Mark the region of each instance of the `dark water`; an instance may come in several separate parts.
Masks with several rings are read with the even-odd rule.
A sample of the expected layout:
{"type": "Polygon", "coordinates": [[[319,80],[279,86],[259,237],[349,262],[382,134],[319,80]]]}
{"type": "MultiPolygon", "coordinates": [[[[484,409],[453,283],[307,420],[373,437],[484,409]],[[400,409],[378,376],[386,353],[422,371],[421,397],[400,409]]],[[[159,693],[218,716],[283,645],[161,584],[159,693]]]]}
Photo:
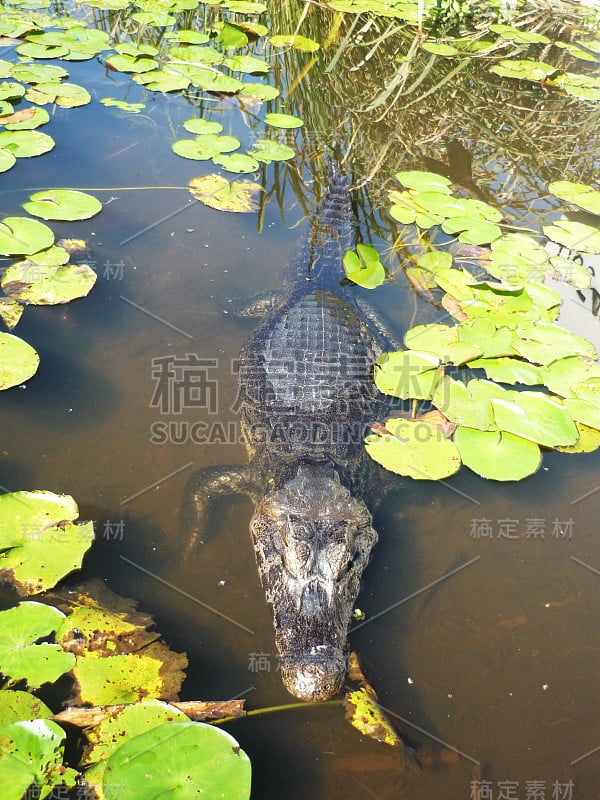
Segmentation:
{"type": "MultiPolygon", "coordinates": [[[[8,490],[43,488],[74,496],[84,518],[97,521],[97,543],[85,562],[85,576],[102,578],[116,592],[139,601],[172,647],[187,652],[190,664],[183,699],[225,699],[244,694],[251,709],[288,703],[277,669],[271,622],[260,588],[247,528],[251,506],[241,499],[216,503],[207,536],[191,556],[184,556],[178,521],[185,483],[195,467],[245,461],[245,449],[232,436],[236,382],[233,363],[254,323],[227,314],[229,300],[279,285],[283,264],[302,230],[303,211],[293,191],[285,192],[281,206],[271,194],[259,232],[256,214],[227,215],[193,202],[185,188],[189,179],[210,169],[172,154],[170,142],[185,135],[179,123],[191,116],[190,105],[179,96],[147,95],[144,114],[134,117],[99,105],[97,98],[112,94],[134,102],[144,95],[126,76],[110,74],[96,61],[69,65],[72,81],[87,86],[96,100],[88,107],[57,111],[47,129],[58,143],[53,153],[20,162],[2,178],[3,212],[15,216],[34,187],[61,186],[87,188],[107,204],[101,214],[88,222],[51,224],[58,237],[86,238],[99,281],[89,297],[62,307],[28,308],[16,332],[40,352],[41,368],[24,388],[2,393],[3,437],[0,482],[8,490]],[[155,401],[157,358],[187,359],[190,353],[211,361],[206,373],[216,408],[162,413],[155,401]],[[213,441],[192,441],[189,425],[201,418],[213,441]],[[170,433],[178,442],[163,440],[164,425],[182,423],[170,433]]],[[[365,739],[349,727],[339,706],[309,707],[239,721],[229,727],[253,761],[255,798],[442,798],[468,800],[478,786],[495,798],[600,798],[600,703],[597,685],[599,663],[600,543],[597,532],[600,456],[549,453],[537,475],[513,486],[486,482],[465,469],[445,483],[398,482],[398,491],[384,502],[379,518],[380,541],[367,570],[358,604],[373,621],[350,635],[383,705],[435,766],[416,774],[402,775],[391,749],[365,739]]],[[[374,304],[391,319],[398,334],[411,325],[432,320],[436,313],[416,297],[399,272],[387,292],[375,292],[374,304]]],[[[591,294],[566,289],[564,324],[600,344],[598,320],[591,312],[591,294]]],[[[245,137],[244,116],[219,99],[231,133],[245,137]]],[[[380,220],[374,202],[363,222],[380,220]]],[[[314,188],[303,170],[309,202],[314,188]]]]}

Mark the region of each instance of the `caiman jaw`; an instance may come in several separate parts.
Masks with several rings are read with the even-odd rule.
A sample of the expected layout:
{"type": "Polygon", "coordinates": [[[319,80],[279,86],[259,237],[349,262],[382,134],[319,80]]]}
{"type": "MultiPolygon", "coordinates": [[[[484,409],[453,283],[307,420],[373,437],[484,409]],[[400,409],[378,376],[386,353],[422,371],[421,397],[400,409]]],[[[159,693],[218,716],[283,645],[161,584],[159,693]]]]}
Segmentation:
{"type": "Polygon", "coordinates": [[[280,489],[267,495],[258,506],[250,524],[260,576],[273,616],[283,682],[292,694],[302,699],[312,701],[327,699],[338,693],[342,686],[346,671],[345,650],[348,624],[359,589],[360,579],[377,536],[371,525],[371,516],[362,502],[352,497],[337,477],[318,468],[300,468],[296,476],[280,489]]]}

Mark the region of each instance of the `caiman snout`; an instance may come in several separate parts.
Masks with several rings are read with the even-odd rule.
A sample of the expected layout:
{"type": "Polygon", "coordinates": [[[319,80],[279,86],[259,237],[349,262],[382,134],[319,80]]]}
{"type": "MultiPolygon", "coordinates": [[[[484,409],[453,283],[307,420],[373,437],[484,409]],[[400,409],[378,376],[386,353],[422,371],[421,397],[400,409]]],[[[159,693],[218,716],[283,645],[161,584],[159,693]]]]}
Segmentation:
{"type": "Polygon", "coordinates": [[[324,469],[300,469],[295,476],[281,487],[265,496],[258,506],[250,524],[261,582],[272,611],[283,682],[294,696],[309,701],[326,700],[337,694],[342,687],[346,671],[345,650],[348,624],[357,595],[361,576],[377,536],[371,525],[371,517],[363,502],[352,497],[336,476],[332,476],[324,469]]]}
{"type": "Polygon", "coordinates": [[[297,698],[310,702],[315,702],[327,700],[338,694],[343,685],[347,669],[347,662],[343,654],[328,647],[323,647],[323,652],[290,658],[286,657],[281,657],[281,676],[286,689],[297,698]]]}

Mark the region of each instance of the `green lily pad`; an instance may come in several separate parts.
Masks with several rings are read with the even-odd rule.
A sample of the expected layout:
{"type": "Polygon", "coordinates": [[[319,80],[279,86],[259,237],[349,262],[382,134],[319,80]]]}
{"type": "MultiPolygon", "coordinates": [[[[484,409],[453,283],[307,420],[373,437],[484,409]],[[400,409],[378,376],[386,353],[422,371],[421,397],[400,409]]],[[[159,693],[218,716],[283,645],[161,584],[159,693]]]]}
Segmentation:
{"type": "Polygon", "coordinates": [[[267,101],[275,98],[280,95],[280,90],[274,86],[263,83],[243,83],[240,92],[241,95],[248,96],[267,101]]]}
{"type": "Polygon", "coordinates": [[[450,253],[439,250],[428,252],[420,256],[417,261],[418,268],[419,267],[435,274],[438,270],[442,269],[446,270],[452,268],[452,257],[450,253]]]}
{"type": "Polygon", "coordinates": [[[210,38],[207,34],[191,29],[182,29],[165,33],[164,38],[168,41],[174,41],[182,43],[201,45],[209,42],[210,38]]]}
{"type": "Polygon", "coordinates": [[[146,56],[134,56],[126,54],[117,54],[109,57],[106,61],[109,67],[117,71],[125,73],[142,73],[157,69],[157,63],[154,59],[146,56]]]}
{"type": "Polygon", "coordinates": [[[296,34],[280,34],[268,37],[271,44],[277,47],[290,47],[305,52],[316,52],[321,46],[315,41],[309,38],[296,34]]]}
{"type": "Polygon", "coordinates": [[[556,324],[540,321],[533,324],[523,323],[517,327],[516,332],[519,338],[513,339],[513,348],[521,356],[534,363],[547,364],[565,356],[578,355],[595,359],[596,353],[595,348],[588,340],[576,335],[556,324]]]}
{"type": "Polygon", "coordinates": [[[29,795],[29,791],[35,792],[35,797],[44,798],[52,795],[60,786],[67,791],[69,787],[74,787],[78,773],[73,769],[64,767],[63,762],[64,743],[67,736],[62,728],[50,720],[37,719],[11,723],[0,729],[0,783],[3,787],[3,800],[18,800],[29,795]]]}
{"type": "Polygon", "coordinates": [[[11,74],[18,80],[26,83],[33,84],[59,81],[68,76],[68,72],[63,68],[56,65],[52,65],[32,63],[17,63],[11,67],[11,74]]]}
{"type": "Polygon", "coordinates": [[[500,481],[518,481],[536,472],[541,464],[542,456],[538,445],[508,432],[494,431],[486,431],[460,426],[455,433],[454,441],[459,451],[463,463],[473,471],[484,478],[500,481]]]}
{"type": "MultiPolygon", "coordinates": [[[[595,358],[588,358],[577,355],[572,355],[553,360],[545,366],[542,372],[546,386],[553,392],[562,396],[570,395],[573,391],[572,387],[577,387],[581,384],[600,377],[600,367],[595,358]]],[[[594,398],[588,397],[579,390],[581,398],[593,400],[594,398]]]]}
{"type": "Polygon", "coordinates": [[[240,141],[236,138],[232,136],[207,133],[198,135],[195,139],[185,139],[175,141],[172,145],[173,151],[178,155],[185,158],[196,160],[207,160],[218,154],[234,151],[240,146],[240,141]]]}
{"type": "Polygon", "coordinates": [[[451,181],[444,176],[435,173],[424,171],[414,171],[404,171],[396,174],[395,176],[402,185],[409,189],[425,192],[437,192],[449,195],[451,194],[451,181]]]}
{"type": "MultiPolygon", "coordinates": [[[[557,221],[552,225],[543,227],[544,234],[550,239],[570,249],[583,253],[600,254],[600,228],[563,218],[557,221]]],[[[0,147],[3,146],[1,138],[0,139],[0,147]]]]}
{"type": "Polygon", "coordinates": [[[241,72],[250,74],[257,73],[267,73],[270,69],[270,64],[263,60],[255,57],[249,56],[236,55],[225,59],[223,63],[226,67],[235,72],[241,72]]]}
{"type": "Polygon", "coordinates": [[[138,12],[134,12],[130,17],[142,25],[150,25],[158,27],[167,27],[172,25],[176,22],[176,18],[172,15],[164,13],[138,12]]]}
{"type": "Polygon", "coordinates": [[[71,497],[40,491],[29,492],[23,491],[0,496],[0,549],[3,553],[0,563],[0,578],[11,582],[20,594],[34,594],[52,588],[66,575],[80,567],[84,555],[90,547],[94,539],[93,522],[73,524],[78,515],[77,506],[71,497]]]}
{"type": "Polygon", "coordinates": [[[556,67],[546,63],[537,61],[527,60],[507,59],[509,60],[503,60],[489,69],[500,76],[539,82],[557,71],[556,67]]]}
{"type": "Polygon", "coordinates": [[[64,108],[70,108],[83,106],[91,102],[91,96],[87,90],[79,85],[62,82],[49,82],[38,84],[29,88],[25,95],[28,100],[39,105],[43,105],[52,103],[64,108]]]}
{"type": "Polygon", "coordinates": [[[30,214],[43,219],[67,221],[88,219],[99,213],[102,209],[102,204],[94,196],[78,191],[57,189],[38,192],[30,197],[30,201],[24,204],[23,208],[30,214]]]}
{"type": "Polygon", "coordinates": [[[248,44],[249,39],[245,32],[239,26],[223,21],[219,21],[214,25],[214,29],[218,34],[218,44],[224,49],[234,49],[244,47],[248,44]]]}
{"type": "Polygon", "coordinates": [[[18,158],[34,157],[50,151],[54,148],[55,144],[54,140],[46,134],[33,130],[18,130],[16,131],[4,131],[0,132],[0,149],[6,149],[18,158]]]}
{"type": "Polygon", "coordinates": [[[0,691],[0,728],[11,723],[25,720],[49,718],[54,714],[41,700],[28,692],[19,690],[10,690],[6,689],[0,691]]]}
{"type": "Polygon", "coordinates": [[[242,89],[243,85],[242,81],[232,77],[224,75],[217,71],[212,71],[207,68],[195,67],[190,70],[188,74],[192,85],[207,91],[219,93],[237,93],[242,89]]]}
{"type": "Polygon", "coordinates": [[[226,732],[207,724],[190,722],[171,722],[156,727],[125,742],[108,760],[103,786],[107,800],[118,800],[124,790],[130,800],[157,800],[161,797],[174,796],[186,800],[223,797],[229,800],[247,800],[250,796],[251,768],[250,760],[234,738],[226,732]]]}
{"type": "Polygon", "coordinates": [[[600,215],[600,191],[582,183],[576,183],[569,181],[557,181],[549,184],[549,191],[557,197],[581,208],[593,214],[600,215]]]}
{"type": "Polygon", "coordinates": [[[22,84],[12,81],[5,81],[0,84],[0,100],[18,100],[24,96],[26,90],[22,84]]]}
{"type": "Polygon", "coordinates": [[[15,299],[34,305],[53,305],[70,302],[75,299],[87,296],[97,280],[97,274],[86,264],[68,264],[63,266],[43,265],[34,263],[30,261],[23,261],[14,264],[6,270],[2,278],[2,287],[6,293],[15,299]]]}
{"type": "Polygon", "coordinates": [[[551,278],[562,282],[579,289],[586,289],[590,287],[591,283],[591,277],[590,273],[582,264],[567,258],[559,256],[553,256],[549,258],[549,267],[546,273],[551,278]]]}
{"type": "Polygon", "coordinates": [[[34,375],[39,365],[39,355],[29,344],[18,337],[2,332],[0,336],[0,391],[22,384],[34,375]]]}
{"type": "Polygon", "coordinates": [[[457,48],[449,44],[441,42],[430,42],[428,41],[421,44],[421,49],[432,54],[448,57],[452,57],[457,55],[461,52],[457,48]]]}
{"type": "Polygon", "coordinates": [[[458,336],[460,340],[479,346],[482,350],[483,357],[487,358],[514,355],[515,351],[511,345],[514,338],[514,332],[508,327],[497,327],[492,320],[476,319],[461,322],[458,327],[458,336]]]}
{"type": "Polygon", "coordinates": [[[147,87],[150,91],[158,91],[163,93],[176,92],[187,89],[191,82],[190,78],[180,73],[163,68],[164,69],[148,71],[142,74],[135,75],[132,79],[136,82],[147,87]]]}
{"type": "Polygon", "coordinates": [[[578,398],[565,398],[565,405],[570,414],[575,421],[582,423],[591,428],[600,429],[600,404],[594,403],[578,398]]]}
{"type": "Polygon", "coordinates": [[[203,134],[219,134],[223,129],[223,125],[216,121],[211,121],[200,118],[193,118],[184,121],[183,126],[187,131],[198,135],[203,134]]]}
{"type": "Polygon", "coordinates": [[[510,25],[496,23],[489,26],[490,31],[497,33],[503,38],[519,44],[540,43],[549,43],[550,39],[546,36],[533,31],[529,31],[514,27],[510,25]]]}
{"type": "Polygon", "coordinates": [[[139,113],[147,106],[143,103],[131,103],[113,98],[106,97],[99,100],[104,106],[111,107],[115,107],[130,113],[139,113]]]}
{"type": "Polygon", "coordinates": [[[449,344],[458,341],[458,328],[437,323],[420,325],[410,328],[406,333],[404,339],[404,343],[407,349],[431,352],[440,357],[440,351],[443,351],[449,344]]]}
{"type": "Polygon", "coordinates": [[[227,171],[240,174],[254,172],[259,168],[258,162],[251,157],[245,154],[235,154],[229,155],[224,154],[213,156],[212,160],[215,165],[221,166],[227,171]]]}
{"type": "Polygon", "coordinates": [[[432,399],[433,405],[438,409],[452,422],[458,425],[464,425],[482,430],[492,430],[496,428],[490,403],[492,397],[501,397],[506,392],[501,387],[491,382],[476,380],[472,380],[467,384],[453,379],[446,374],[437,386],[432,399]]]}
{"type": "Polygon", "coordinates": [[[385,422],[386,433],[369,435],[364,441],[368,453],[376,462],[381,464],[387,469],[398,474],[409,476],[417,480],[440,480],[448,477],[459,470],[461,462],[459,452],[453,442],[443,437],[435,428],[417,420],[390,419],[385,422]]]}
{"type": "Polygon", "coordinates": [[[304,125],[304,121],[300,118],[292,115],[276,113],[269,113],[265,115],[265,123],[274,127],[286,129],[292,129],[300,127],[304,125]]]}
{"type": "Polygon", "coordinates": [[[293,149],[284,144],[280,144],[271,140],[259,139],[254,144],[253,149],[249,150],[247,154],[258,160],[267,164],[273,161],[282,161],[291,159],[296,155],[293,149]]]}
{"type": "Polygon", "coordinates": [[[30,107],[22,110],[24,118],[13,122],[5,122],[5,128],[10,131],[19,130],[33,130],[49,122],[50,118],[49,114],[44,108],[36,107],[30,107]]]}
{"type": "Polygon", "coordinates": [[[2,148],[0,151],[0,173],[8,171],[16,162],[16,158],[10,150],[2,148]]]}
{"type": "Polygon", "coordinates": [[[235,212],[245,212],[257,210],[258,206],[257,196],[263,188],[259,185],[246,180],[229,182],[226,178],[215,174],[210,174],[195,178],[190,181],[190,191],[194,197],[210,207],[220,210],[235,212]]]}
{"type": "Polygon", "coordinates": [[[2,673],[12,681],[26,680],[29,686],[36,688],[46,683],[52,683],[72,668],[75,663],[75,657],[70,653],[64,652],[59,645],[46,643],[36,644],[39,639],[47,637],[55,631],[64,616],[57,608],[40,603],[28,601],[6,611],[0,612],[0,661],[2,673]]]}
{"type": "Polygon", "coordinates": [[[504,357],[497,358],[481,358],[470,362],[470,367],[474,369],[479,368],[484,369],[487,377],[491,380],[502,383],[513,384],[519,383],[529,385],[544,385],[544,380],[540,368],[528,362],[516,358],[504,357]]]}
{"type": "Polygon", "coordinates": [[[440,378],[439,372],[440,360],[429,352],[411,351],[398,351],[382,354],[375,363],[375,383],[381,392],[404,399],[431,399],[440,378]]]}
{"type": "Polygon", "coordinates": [[[346,277],[353,282],[365,288],[373,289],[382,284],[385,279],[385,269],[380,260],[379,255],[376,249],[367,245],[357,244],[357,253],[348,250],[344,256],[343,261],[346,277]]]}
{"type": "Polygon", "coordinates": [[[221,64],[224,59],[223,54],[214,48],[210,47],[190,45],[192,46],[186,46],[172,47],[169,52],[169,60],[174,62],[179,61],[183,61],[191,64],[212,65],[221,64]]]}
{"type": "Polygon", "coordinates": [[[509,432],[526,439],[547,447],[554,447],[558,445],[572,445],[578,440],[578,431],[572,418],[565,406],[556,398],[537,392],[521,392],[509,391],[501,398],[491,400],[495,422],[500,430],[509,432]]]}
{"type": "Polygon", "coordinates": [[[224,0],[223,5],[233,12],[248,15],[258,15],[263,13],[267,10],[267,6],[262,3],[256,2],[250,2],[247,0],[224,0]]]}

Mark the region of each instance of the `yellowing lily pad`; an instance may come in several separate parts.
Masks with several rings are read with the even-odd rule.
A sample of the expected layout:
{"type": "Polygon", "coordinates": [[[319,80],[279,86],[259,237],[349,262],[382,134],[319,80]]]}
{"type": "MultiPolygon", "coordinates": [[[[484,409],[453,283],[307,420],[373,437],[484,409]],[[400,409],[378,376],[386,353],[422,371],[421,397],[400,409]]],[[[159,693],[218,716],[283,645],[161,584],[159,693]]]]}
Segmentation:
{"type": "Polygon", "coordinates": [[[552,194],[593,214],[600,215],[600,191],[582,183],[576,183],[569,181],[557,181],[549,184],[549,189],[552,194]]]}
{"type": "Polygon", "coordinates": [[[280,34],[269,37],[271,44],[277,47],[290,47],[305,52],[314,52],[318,50],[320,46],[317,42],[309,38],[295,34],[280,34]]]}
{"type": "Polygon", "coordinates": [[[359,690],[347,693],[344,699],[344,705],[346,709],[346,717],[352,725],[363,735],[394,747],[403,747],[401,740],[372,695],[366,688],[362,687],[359,690]]]}
{"type": "MultiPolygon", "coordinates": [[[[543,227],[544,234],[550,239],[570,249],[585,253],[597,254],[600,253],[600,228],[575,221],[562,218],[557,221],[552,225],[543,227]]],[[[0,137],[0,147],[4,146],[0,137]]]]}
{"type": "Polygon", "coordinates": [[[30,197],[30,201],[24,204],[23,208],[31,215],[45,219],[66,221],[88,219],[99,213],[102,209],[102,204],[94,197],[81,191],[55,189],[38,192],[30,197]]]}
{"type": "Polygon", "coordinates": [[[39,355],[29,344],[18,337],[2,332],[0,336],[0,391],[22,384],[36,373],[39,363],[39,355]]]}
{"type": "Polygon", "coordinates": [[[430,399],[440,378],[439,369],[441,362],[437,357],[428,352],[412,351],[398,351],[382,354],[375,363],[375,382],[380,391],[404,399],[430,399]]]}
{"type": "Polygon", "coordinates": [[[7,294],[16,299],[35,305],[52,305],[69,302],[74,299],[86,296],[94,285],[97,279],[96,273],[86,264],[70,264],[59,266],[37,264],[30,261],[24,261],[14,264],[6,270],[2,278],[2,287],[7,294]]]}
{"type": "Polygon", "coordinates": [[[193,179],[190,183],[190,191],[194,197],[210,207],[215,209],[233,212],[246,212],[258,210],[258,196],[263,187],[259,185],[246,180],[228,182],[227,178],[214,174],[210,174],[193,179]]]}
{"type": "Polygon", "coordinates": [[[11,298],[5,297],[0,297],[0,317],[8,329],[11,330],[17,325],[22,315],[24,308],[22,304],[11,298]]]}

